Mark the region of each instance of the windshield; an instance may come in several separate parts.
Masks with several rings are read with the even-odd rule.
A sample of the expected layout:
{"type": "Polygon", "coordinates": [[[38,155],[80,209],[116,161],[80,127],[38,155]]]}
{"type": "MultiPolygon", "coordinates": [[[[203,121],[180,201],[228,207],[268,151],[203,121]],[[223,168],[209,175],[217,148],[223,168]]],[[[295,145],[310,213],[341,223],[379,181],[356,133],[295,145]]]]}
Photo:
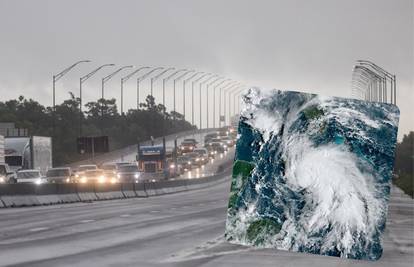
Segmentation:
{"type": "Polygon", "coordinates": [[[69,169],[51,169],[47,171],[46,176],[49,177],[54,177],[65,176],[69,176],[70,174],[70,173],[69,169]]]}
{"type": "Polygon", "coordinates": [[[197,157],[200,155],[197,153],[193,152],[191,153],[187,153],[186,156],[191,157],[197,157]]]}
{"type": "Polygon", "coordinates": [[[103,172],[100,170],[90,170],[86,172],[86,175],[94,176],[103,175],[103,172]]]}
{"type": "Polygon", "coordinates": [[[116,165],[103,165],[101,168],[104,170],[116,170],[116,165]]]}
{"type": "Polygon", "coordinates": [[[36,178],[40,177],[40,172],[36,171],[32,171],[34,172],[18,172],[17,174],[17,178],[36,178]]]}
{"type": "Polygon", "coordinates": [[[96,170],[97,168],[97,166],[93,165],[86,165],[84,166],[79,166],[78,171],[81,171],[79,172],[83,171],[92,170],[96,170]]]}
{"type": "Polygon", "coordinates": [[[188,157],[181,157],[176,160],[180,163],[191,161],[190,160],[190,158],[188,157]]]}
{"type": "Polygon", "coordinates": [[[197,150],[199,149],[193,151],[199,154],[199,155],[203,155],[207,153],[206,150],[202,149],[197,150]]]}
{"type": "Polygon", "coordinates": [[[119,168],[120,172],[138,172],[138,167],[135,165],[129,165],[127,166],[122,166],[119,168]]]}

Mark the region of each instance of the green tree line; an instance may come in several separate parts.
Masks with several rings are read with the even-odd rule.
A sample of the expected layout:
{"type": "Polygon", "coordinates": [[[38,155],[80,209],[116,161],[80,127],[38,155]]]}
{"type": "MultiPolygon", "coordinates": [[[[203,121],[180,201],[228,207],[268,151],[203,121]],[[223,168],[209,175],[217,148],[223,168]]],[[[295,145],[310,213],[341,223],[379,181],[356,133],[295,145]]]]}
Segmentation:
{"type": "MultiPolygon", "coordinates": [[[[167,112],[165,106],[156,103],[152,96],[147,96],[144,103],[140,103],[140,109],[130,109],[126,114],[119,114],[115,99],[100,99],[95,102],[86,103],[81,113],[79,108],[80,100],[70,93],[70,97],[61,104],[56,105],[54,116],[55,126],[55,137],[53,141],[54,151],[54,165],[60,165],[80,160],[89,156],[77,154],[76,140],[80,133],[79,128],[79,123],[82,119],[82,136],[94,136],[107,135],[109,138],[110,150],[116,149],[135,144],[139,141],[148,140],[151,136],[158,137],[182,131],[194,129],[195,127],[185,120],[181,113],[167,112]]],[[[27,128],[30,135],[53,136],[53,109],[42,105],[37,101],[20,96],[18,99],[0,102],[0,122],[14,122],[16,128],[27,128]]]]}
{"type": "Polygon", "coordinates": [[[397,144],[395,162],[394,171],[396,176],[393,182],[402,189],[406,193],[412,197],[414,197],[414,133],[412,130],[410,133],[404,136],[402,142],[397,144]]]}

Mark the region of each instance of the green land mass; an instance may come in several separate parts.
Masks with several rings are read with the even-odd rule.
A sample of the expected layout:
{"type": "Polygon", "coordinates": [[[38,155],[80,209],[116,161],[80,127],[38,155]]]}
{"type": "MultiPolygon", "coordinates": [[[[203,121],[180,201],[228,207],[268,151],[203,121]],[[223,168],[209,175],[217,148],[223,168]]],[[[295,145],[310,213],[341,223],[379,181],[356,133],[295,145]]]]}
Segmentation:
{"type": "Polygon", "coordinates": [[[323,115],[324,115],[324,111],[317,106],[313,106],[306,108],[303,112],[307,120],[310,120],[318,118],[323,115]]]}
{"type": "Polygon", "coordinates": [[[239,190],[244,187],[245,184],[247,179],[250,175],[255,166],[253,163],[246,161],[242,160],[238,160],[234,162],[232,178],[231,190],[228,207],[229,209],[234,208],[238,197],[239,190]],[[242,179],[239,182],[238,179],[242,179]]]}
{"type": "Polygon", "coordinates": [[[270,236],[273,236],[280,232],[281,228],[281,224],[278,223],[272,219],[268,218],[264,218],[251,223],[247,231],[247,239],[255,245],[261,245],[266,238],[270,236]]]}

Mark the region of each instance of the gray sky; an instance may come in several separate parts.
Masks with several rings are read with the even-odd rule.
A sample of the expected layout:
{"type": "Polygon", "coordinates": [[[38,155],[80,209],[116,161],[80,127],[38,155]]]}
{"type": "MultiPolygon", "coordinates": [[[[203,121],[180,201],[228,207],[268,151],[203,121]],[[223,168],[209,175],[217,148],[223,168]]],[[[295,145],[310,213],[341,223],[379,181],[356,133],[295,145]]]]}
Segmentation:
{"type": "MultiPolygon", "coordinates": [[[[57,98],[59,102],[67,98],[69,90],[78,95],[79,77],[101,64],[108,63],[159,66],[180,67],[215,73],[253,85],[347,97],[351,96],[350,84],[352,67],[356,59],[369,59],[397,75],[398,94],[397,99],[401,112],[399,138],[410,130],[414,130],[414,91],[413,85],[414,67],[413,0],[312,0],[259,1],[229,0],[187,1],[183,0],[115,1],[92,0],[88,1],[0,0],[0,100],[4,101],[22,95],[33,98],[46,105],[52,105],[51,76],[79,59],[92,59],[93,63],[84,64],[66,75],[57,85],[57,98]]],[[[100,79],[113,70],[107,69],[100,72],[84,84],[84,102],[97,99],[100,95],[100,79]]],[[[136,99],[135,81],[130,80],[125,87],[125,105],[130,108],[135,106],[136,99]]],[[[115,97],[119,101],[120,90],[119,80],[127,71],[107,84],[106,97],[115,97]]],[[[155,97],[160,100],[161,82],[155,84],[155,97]]],[[[144,82],[142,95],[149,93],[149,82],[144,82]]],[[[177,106],[181,106],[182,93],[179,89],[177,106]]],[[[172,107],[171,98],[166,107],[172,107]]]]}

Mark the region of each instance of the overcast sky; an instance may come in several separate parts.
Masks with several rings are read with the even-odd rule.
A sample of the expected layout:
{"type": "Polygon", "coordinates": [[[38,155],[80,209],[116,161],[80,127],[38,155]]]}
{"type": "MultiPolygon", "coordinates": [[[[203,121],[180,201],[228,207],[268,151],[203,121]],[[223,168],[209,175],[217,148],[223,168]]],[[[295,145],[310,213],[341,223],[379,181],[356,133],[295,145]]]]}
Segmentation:
{"type": "MultiPolygon", "coordinates": [[[[336,96],[351,97],[350,83],[352,67],[356,59],[370,59],[397,76],[398,94],[397,99],[401,112],[399,137],[414,129],[414,92],[413,87],[414,65],[413,0],[324,0],[280,1],[206,0],[202,1],[166,0],[105,1],[99,0],[84,1],[0,0],[0,101],[16,98],[20,95],[34,99],[46,105],[52,105],[52,76],[79,59],[89,59],[94,62],[83,64],[69,73],[57,83],[57,98],[59,102],[67,98],[69,90],[78,95],[79,78],[102,63],[114,63],[119,66],[132,64],[138,67],[146,65],[194,69],[214,73],[252,85],[317,93],[336,96]]],[[[100,96],[100,79],[113,70],[109,68],[100,72],[84,84],[84,102],[95,100],[100,96]]],[[[120,77],[126,75],[127,71],[107,83],[106,96],[120,100],[120,77]]],[[[125,109],[134,107],[136,100],[135,82],[131,80],[125,86],[125,109]]],[[[155,97],[160,100],[161,82],[155,84],[155,97]]],[[[149,82],[144,82],[142,95],[148,95],[149,82]]],[[[177,105],[181,107],[181,92],[177,105]]],[[[167,107],[173,106],[170,98],[167,107]]]]}

